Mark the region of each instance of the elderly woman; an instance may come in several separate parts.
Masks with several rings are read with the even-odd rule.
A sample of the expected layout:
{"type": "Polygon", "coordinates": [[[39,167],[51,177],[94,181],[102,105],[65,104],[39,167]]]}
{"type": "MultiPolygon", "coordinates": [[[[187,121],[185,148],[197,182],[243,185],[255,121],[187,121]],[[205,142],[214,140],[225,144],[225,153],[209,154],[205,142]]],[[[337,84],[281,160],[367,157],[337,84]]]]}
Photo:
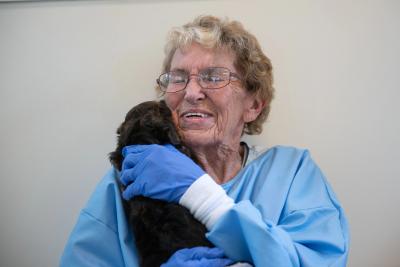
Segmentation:
{"type": "Polygon", "coordinates": [[[149,145],[130,146],[125,148],[123,169],[121,173],[112,170],[102,180],[80,217],[67,245],[61,262],[61,266],[137,266],[137,258],[131,234],[126,224],[117,183],[118,178],[127,186],[122,196],[127,199],[140,195],[184,205],[200,221],[205,224],[208,230],[207,238],[226,255],[216,255],[203,248],[179,251],[163,266],[220,266],[206,261],[211,258],[227,258],[237,261],[245,261],[260,267],[319,266],[345,266],[348,253],[348,228],[341,206],[317,165],[312,160],[308,151],[289,147],[274,147],[262,152],[241,142],[242,134],[259,134],[268,115],[273,94],[271,63],[262,51],[255,37],[245,30],[239,23],[208,16],[203,16],[171,32],[167,44],[163,72],[157,81],[166,102],[172,112],[175,124],[185,144],[192,150],[198,165],[171,146],[149,145]]]}

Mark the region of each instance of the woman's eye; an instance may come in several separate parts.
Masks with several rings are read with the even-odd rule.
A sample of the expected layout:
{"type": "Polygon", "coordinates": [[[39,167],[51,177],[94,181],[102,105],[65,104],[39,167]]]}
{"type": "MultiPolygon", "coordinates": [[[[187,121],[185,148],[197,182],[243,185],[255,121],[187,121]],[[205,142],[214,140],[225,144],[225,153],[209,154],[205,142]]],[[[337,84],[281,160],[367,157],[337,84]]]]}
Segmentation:
{"type": "Polygon", "coordinates": [[[205,78],[205,81],[210,82],[219,82],[223,80],[220,76],[216,75],[207,75],[203,78],[205,78]]]}
{"type": "Polygon", "coordinates": [[[171,82],[176,84],[179,83],[184,83],[186,82],[186,78],[182,76],[175,76],[175,78],[174,76],[172,80],[171,78],[171,82]]]}

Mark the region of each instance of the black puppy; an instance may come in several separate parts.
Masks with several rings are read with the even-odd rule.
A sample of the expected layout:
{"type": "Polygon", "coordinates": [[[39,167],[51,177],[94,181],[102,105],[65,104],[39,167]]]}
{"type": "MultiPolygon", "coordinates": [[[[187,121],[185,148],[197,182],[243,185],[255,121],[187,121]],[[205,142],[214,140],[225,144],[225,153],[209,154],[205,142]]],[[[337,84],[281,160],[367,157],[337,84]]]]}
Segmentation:
{"type": "MultiPolygon", "coordinates": [[[[195,219],[188,210],[180,205],[138,196],[128,201],[124,201],[124,206],[129,222],[132,227],[140,259],[140,266],[145,267],[158,267],[169,259],[173,253],[180,249],[201,246],[214,247],[205,237],[206,231],[205,226],[195,219]]],[[[140,104],[131,109],[127,114],[124,121],[120,126],[117,131],[118,138],[116,150],[110,153],[109,158],[113,165],[119,170],[121,170],[123,160],[122,151],[123,147],[136,144],[171,144],[190,157],[190,151],[182,145],[178,134],[172,121],[171,113],[164,101],[149,101],[140,104]]]]}

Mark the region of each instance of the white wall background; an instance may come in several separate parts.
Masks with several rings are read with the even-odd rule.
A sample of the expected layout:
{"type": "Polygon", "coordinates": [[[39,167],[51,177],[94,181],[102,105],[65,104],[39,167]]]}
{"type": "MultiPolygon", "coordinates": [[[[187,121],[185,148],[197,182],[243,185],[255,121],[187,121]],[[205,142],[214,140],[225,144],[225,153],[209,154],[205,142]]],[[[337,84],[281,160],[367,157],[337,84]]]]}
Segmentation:
{"type": "Polygon", "coordinates": [[[328,177],[345,209],[351,226],[352,239],[349,267],[400,267],[400,230],[398,226],[400,218],[400,164],[399,75],[400,49],[400,1],[394,1],[207,1],[78,1],[0,4],[0,165],[0,267],[57,266],[63,247],[81,209],[99,180],[109,167],[106,155],[115,145],[115,130],[129,108],[142,101],[154,98],[154,80],[158,76],[163,56],[163,45],[168,28],[187,22],[200,13],[236,18],[256,35],[274,64],[276,95],[268,124],[262,136],[250,138],[250,142],[266,145],[286,144],[309,148],[328,177]]]}

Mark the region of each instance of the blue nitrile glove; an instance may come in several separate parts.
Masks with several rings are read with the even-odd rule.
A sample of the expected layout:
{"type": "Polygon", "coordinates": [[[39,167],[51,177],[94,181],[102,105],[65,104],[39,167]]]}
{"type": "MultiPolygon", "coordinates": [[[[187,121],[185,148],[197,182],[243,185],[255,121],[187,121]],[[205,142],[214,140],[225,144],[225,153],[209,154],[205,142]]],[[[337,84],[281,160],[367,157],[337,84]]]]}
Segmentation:
{"type": "Polygon", "coordinates": [[[137,145],[127,146],[123,148],[122,153],[124,157],[121,174],[121,181],[126,187],[122,194],[124,199],[128,200],[139,195],[170,202],[178,203],[180,199],[190,185],[201,176],[206,173],[187,156],[180,152],[173,145],[159,145],[153,144],[151,145],[137,145]]]}
{"type": "Polygon", "coordinates": [[[182,249],[175,252],[168,261],[159,267],[224,267],[233,263],[233,261],[229,259],[224,256],[224,252],[219,248],[197,247],[187,249],[182,249]]]}

